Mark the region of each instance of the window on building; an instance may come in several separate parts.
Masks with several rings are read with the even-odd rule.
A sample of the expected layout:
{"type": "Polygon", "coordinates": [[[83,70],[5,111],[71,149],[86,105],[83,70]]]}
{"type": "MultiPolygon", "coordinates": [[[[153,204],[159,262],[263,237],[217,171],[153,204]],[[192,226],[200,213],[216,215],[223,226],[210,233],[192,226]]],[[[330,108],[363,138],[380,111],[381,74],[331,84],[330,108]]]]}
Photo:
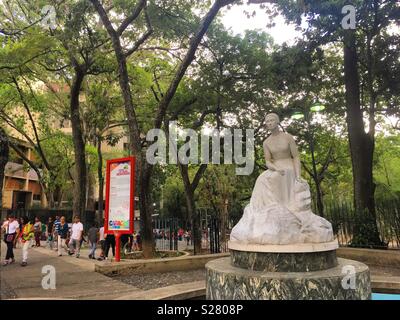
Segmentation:
{"type": "Polygon", "coordinates": [[[33,196],[33,200],[36,201],[41,201],[41,194],[34,194],[33,196]]]}

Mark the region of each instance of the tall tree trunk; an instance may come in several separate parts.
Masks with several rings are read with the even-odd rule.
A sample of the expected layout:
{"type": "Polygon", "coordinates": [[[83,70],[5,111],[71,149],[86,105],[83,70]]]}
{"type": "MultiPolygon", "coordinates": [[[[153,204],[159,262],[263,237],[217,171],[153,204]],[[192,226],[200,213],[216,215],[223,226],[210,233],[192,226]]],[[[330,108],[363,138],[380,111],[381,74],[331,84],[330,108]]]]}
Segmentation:
{"type": "Polygon", "coordinates": [[[221,225],[220,229],[221,233],[220,242],[223,246],[223,252],[225,251],[227,239],[226,235],[227,231],[228,217],[229,213],[228,212],[228,198],[226,195],[223,200],[221,214],[221,225]]]}
{"type": "Polygon", "coordinates": [[[9,146],[8,137],[5,131],[1,126],[0,129],[0,214],[1,216],[1,211],[3,207],[2,196],[3,186],[5,175],[5,167],[8,161],[9,155],[9,146]]]}
{"type": "Polygon", "coordinates": [[[95,188],[96,180],[94,174],[95,173],[90,172],[89,166],[88,165],[87,178],[87,202],[86,209],[92,211],[96,210],[95,209],[95,188]]]}
{"type": "Polygon", "coordinates": [[[150,184],[151,180],[152,166],[147,163],[145,158],[141,157],[137,157],[136,160],[138,165],[139,181],[140,190],[139,191],[140,217],[141,230],[141,234],[143,237],[142,245],[143,255],[145,258],[149,258],[153,256],[155,245],[152,224],[152,219],[153,209],[151,197],[151,191],[150,184]]]}
{"type": "Polygon", "coordinates": [[[46,193],[47,203],[46,207],[52,209],[55,207],[55,202],[54,191],[50,190],[49,189],[46,193]]]}
{"type": "Polygon", "coordinates": [[[81,125],[79,98],[80,91],[85,74],[81,68],[75,65],[74,69],[75,73],[71,90],[70,104],[70,108],[72,132],[74,148],[75,166],[75,180],[73,194],[73,214],[84,218],[86,201],[86,192],[87,174],[85,154],[85,144],[83,138],[83,131],[81,125]]]}
{"type": "Polygon", "coordinates": [[[322,217],[324,217],[324,209],[323,198],[323,194],[320,181],[319,180],[319,176],[315,182],[316,187],[317,205],[318,214],[322,217]]]}
{"type": "Polygon", "coordinates": [[[187,189],[185,186],[185,197],[187,205],[187,209],[189,217],[192,223],[193,245],[194,243],[194,255],[201,254],[201,247],[202,233],[200,229],[200,218],[198,212],[197,213],[194,197],[194,192],[190,189],[192,188],[187,189]]]}
{"type": "Polygon", "coordinates": [[[60,209],[61,209],[62,205],[63,197],[63,191],[60,187],[60,189],[57,195],[57,208],[60,209]]]}
{"type": "Polygon", "coordinates": [[[120,40],[120,34],[115,30],[110,21],[105,10],[99,2],[95,0],[91,0],[101,19],[110,37],[118,65],[119,84],[124,102],[125,111],[128,122],[128,127],[130,150],[132,154],[136,157],[136,162],[139,186],[139,195],[140,217],[142,244],[144,258],[151,258],[153,255],[154,242],[152,228],[152,211],[150,189],[150,185],[151,169],[146,164],[145,156],[141,152],[140,130],[135,112],[135,106],[132,98],[127,67],[126,57],[123,51],[120,40]]]}
{"type": "MultiPolygon", "coordinates": [[[[314,142],[315,142],[314,138],[314,134],[315,133],[311,132],[310,143],[309,143],[312,161],[312,168],[313,172],[312,177],[314,181],[316,189],[317,199],[317,206],[318,214],[322,217],[324,216],[324,212],[323,197],[322,193],[320,177],[318,173],[316,161],[315,157],[315,153],[314,142]]],[[[310,122],[308,122],[309,126],[310,129],[310,122]]]]}
{"type": "Polygon", "coordinates": [[[103,206],[104,198],[103,200],[104,187],[103,166],[103,158],[101,148],[101,138],[99,135],[97,138],[97,147],[98,163],[97,170],[99,186],[98,201],[98,215],[96,220],[98,221],[100,225],[104,225],[103,216],[103,206]]]}
{"type": "Polygon", "coordinates": [[[196,209],[195,201],[194,196],[194,189],[190,180],[188,170],[188,166],[178,163],[182,178],[185,191],[185,196],[187,207],[188,216],[191,221],[192,225],[192,229],[194,249],[194,254],[201,254],[201,241],[202,233],[200,229],[200,219],[199,214],[196,209]]]}
{"type": "Polygon", "coordinates": [[[375,186],[373,180],[373,161],[374,139],[369,136],[365,131],[363,118],[363,114],[360,104],[360,91],[357,61],[356,39],[354,30],[347,30],[345,34],[344,45],[344,74],[345,78],[347,122],[348,132],[353,174],[354,194],[354,205],[356,213],[360,218],[353,232],[353,239],[354,245],[377,246],[382,245],[377,227],[374,196],[375,186]]]}

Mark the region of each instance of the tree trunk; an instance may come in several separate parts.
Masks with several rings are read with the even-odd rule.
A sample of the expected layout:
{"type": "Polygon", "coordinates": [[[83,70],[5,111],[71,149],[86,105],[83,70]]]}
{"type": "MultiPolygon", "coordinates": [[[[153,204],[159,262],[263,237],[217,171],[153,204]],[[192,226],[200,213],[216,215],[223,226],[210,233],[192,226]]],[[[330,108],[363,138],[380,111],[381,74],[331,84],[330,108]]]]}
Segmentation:
{"type": "Polygon", "coordinates": [[[223,245],[222,252],[225,252],[225,248],[227,248],[226,243],[227,245],[227,239],[226,235],[228,219],[228,201],[227,197],[224,197],[221,210],[221,222],[220,233],[221,231],[220,244],[222,244],[223,245]]]}
{"type": "Polygon", "coordinates": [[[187,186],[184,182],[185,192],[185,197],[187,205],[187,209],[189,218],[191,221],[192,225],[192,229],[194,249],[194,255],[199,254],[201,254],[201,243],[202,233],[200,229],[199,215],[196,209],[196,207],[194,197],[194,192],[189,184],[189,186],[187,186]]]}
{"type": "Polygon", "coordinates": [[[97,169],[99,185],[98,202],[98,215],[96,220],[98,221],[100,225],[104,225],[103,212],[103,204],[104,200],[103,195],[104,191],[104,187],[103,166],[103,160],[101,148],[101,138],[99,135],[97,138],[97,146],[98,164],[97,169]]]}
{"type": "Polygon", "coordinates": [[[101,18],[103,23],[107,30],[110,36],[118,65],[119,84],[124,102],[125,111],[128,122],[128,128],[130,148],[131,152],[136,158],[137,171],[139,175],[139,195],[140,217],[142,244],[144,258],[149,258],[153,257],[154,239],[152,229],[152,211],[150,189],[150,182],[151,168],[146,163],[145,156],[141,154],[140,132],[135,112],[135,107],[132,98],[127,67],[126,58],[119,39],[119,36],[112,26],[105,11],[98,2],[92,1],[101,18]]]}
{"type": "Polygon", "coordinates": [[[382,243],[380,239],[376,221],[375,205],[374,196],[375,186],[373,180],[373,159],[374,139],[369,136],[365,131],[363,118],[363,114],[360,104],[360,92],[357,62],[356,39],[354,30],[347,30],[345,35],[344,52],[344,72],[345,78],[347,122],[348,132],[353,174],[354,194],[354,206],[357,215],[360,219],[356,225],[353,234],[353,241],[354,245],[374,246],[381,246],[382,243]]]}
{"type": "Polygon", "coordinates": [[[57,195],[57,208],[60,209],[61,209],[62,205],[63,197],[63,191],[60,187],[60,189],[57,195]]]}
{"type": "Polygon", "coordinates": [[[95,188],[96,180],[94,174],[95,173],[91,173],[88,165],[87,184],[88,184],[87,189],[87,203],[86,208],[87,210],[94,211],[95,209],[95,188]]]}
{"type": "Polygon", "coordinates": [[[313,172],[312,177],[314,181],[316,189],[317,197],[317,207],[318,213],[322,218],[324,215],[324,208],[322,196],[321,183],[317,168],[317,166],[315,157],[315,153],[314,142],[315,144],[314,136],[314,132],[311,126],[310,120],[310,116],[307,117],[308,124],[308,128],[312,131],[308,134],[312,135],[310,137],[309,145],[311,154],[312,162],[312,168],[313,172]]]}
{"type": "Polygon", "coordinates": [[[187,210],[190,221],[191,219],[192,227],[193,240],[194,248],[194,255],[199,254],[201,254],[201,233],[199,220],[199,216],[197,212],[194,197],[194,192],[190,189],[193,189],[189,186],[188,188],[184,183],[185,187],[185,197],[187,206],[187,210]]]}
{"type": "Polygon", "coordinates": [[[318,176],[316,180],[314,180],[316,188],[317,203],[317,207],[318,213],[321,217],[324,217],[324,208],[323,199],[323,195],[321,187],[321,184],[319,180],[319,178],[318,176]]]}
{"type": "Polygon", "coordinates": [[[52,209],[55,207],[55,201],[54,192],[52,190],[48,190],[46,193],[47,203],[46,207],[52,209]]]}
{"type": "Polygon", "coordinates": [[[152,166],[148,165],[145,158],[144,158],[138,156],[136,160],[138,164],[139,182],[140,187],[139,192],[140,216],[141,231],[141,235],[143,239],[142,244],[143,254],[144,258],[149,258],[153,257],[155,246],[152,224],[152,220],[153,208],[151,198],[150,180],[151,174],[152,166]]]}
{"type": "Polygon", "coordinates": [[[9,155],[9,148],[8,137],[5,131],[1,126],[0,129],[0,214],[2,213],[1,211],[3,207],[2,196],[3,186],[5,175],[5,167],[8,161],[9,155]]]}
{"type": "MultiPolygon", "coordinates": [[[[202,253],[201,252],[202,231],[200,227],[200,218],[199,213],[196,209],[196,205],[194,197],[195,190],[197,189],[199,182],[205,171],[207,167],[207,164],[202,164],[199,168],[192,182],[190,182],[189,174],[188,169],[188,165],[178,163],[178,164],[183,182],[185,193],[185,197],[187,205],[188,218],[191,220],[192,225],[192,229],[194,249],[194,255],[202,253]]],[[[167,138],[169,141],[169,133],[167,130],[167,138]]]]}
{"type": "Polygon", "coordinates": [[[83,131],[81,125],[79,102],[79,95],[83,80],[85,75],[79,66],[75,66],[75,73],[71,90],[70,104],[71,122],[74,148],[75,166],[75,180],[73,194],[73,214],[84,217],[86,201],[86,191],[87,175],[85,153],[85,144],[83,140],[83,131]]]}

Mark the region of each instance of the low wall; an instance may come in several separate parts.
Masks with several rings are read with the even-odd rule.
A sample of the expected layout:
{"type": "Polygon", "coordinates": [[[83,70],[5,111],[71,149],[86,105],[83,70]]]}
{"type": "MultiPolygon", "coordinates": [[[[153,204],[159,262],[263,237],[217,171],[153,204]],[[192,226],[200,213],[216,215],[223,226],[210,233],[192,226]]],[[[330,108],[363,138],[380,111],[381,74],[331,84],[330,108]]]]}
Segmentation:
{"type": "Polygon", "coordinates": [[[121,262],[103,263],[96,263],[95,267],[95,271],[108,276],[122,275],[134,273],[149,273],[164,272],[183,271],[201,269],[205,268],[205,264],[212,260],[229,256],[229,253],[223,253],[219,254],[213,254],[193,256],[185,256],[174,258],[130,260],[121,260],[121,262]]]}
{"type": "MultiPolygon", "coordinates": [[[[152,259],[140,259],[136,260],[124,259],[120,262],[104,263],[105,262],[96,263],[95,267],[95,271],[109,276],[118,275],[122,275],[134,273],[151,273],[162,272],[195,270],[204,268],[206,263],[212,260],[229,256],[229,253],[222,253],[220,254],[213,254],[193,256],[183,256],[174,258],[152,259]]],[[[337,257],[359,261],[371,266],[380,266],[394,268],[400,268],[400,251],[396,250],[385,250],[363,249],[343,247],[337,249],[337,257]]]]}
{"type": "Polygon", "coordinates": [[[383,250],[369,249],[353,248],[345,247],[341,247],[337,249],[337,256],[342,258],[354,260],[362,262],[368,265],[377,266],[396,268],[400,268],[400,250],[383,250]]]}

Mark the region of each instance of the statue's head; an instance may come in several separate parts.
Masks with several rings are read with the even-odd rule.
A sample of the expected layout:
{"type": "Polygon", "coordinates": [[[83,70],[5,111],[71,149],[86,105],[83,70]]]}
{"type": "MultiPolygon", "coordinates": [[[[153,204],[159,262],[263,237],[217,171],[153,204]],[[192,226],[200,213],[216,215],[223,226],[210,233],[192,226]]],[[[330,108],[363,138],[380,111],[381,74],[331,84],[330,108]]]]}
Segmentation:
{"type": "Polygon", "coordinates": [[[266,128],[269,130],[273,130],[278,127],[278,126],[280,122],[279,116],[275,113],[268,113],[265,118],[266,128]]]}

